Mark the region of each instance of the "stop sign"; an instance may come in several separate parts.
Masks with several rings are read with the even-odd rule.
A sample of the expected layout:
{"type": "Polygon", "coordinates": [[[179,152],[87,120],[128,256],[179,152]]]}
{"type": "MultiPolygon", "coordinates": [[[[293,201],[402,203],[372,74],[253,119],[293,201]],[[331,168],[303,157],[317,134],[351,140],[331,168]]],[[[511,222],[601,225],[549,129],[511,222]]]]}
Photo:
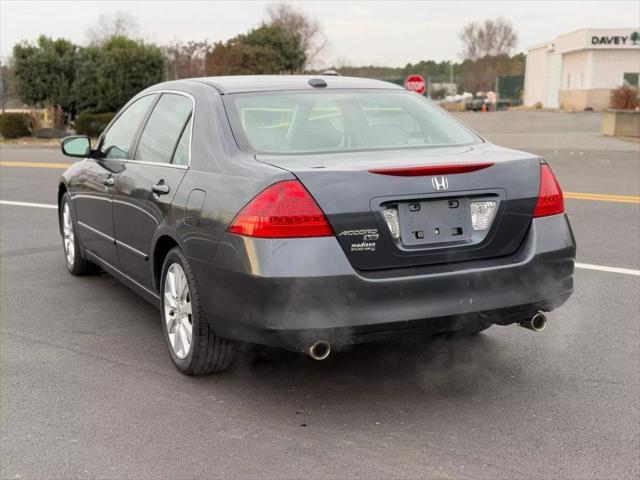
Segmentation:
{"type": "Polygon", "coordinates": [[[420,94],[424,94],[426,90],[426,83],[423,77],[416,74],[414,74],[409,76],[405,79],[404,84],[405,89],[420,94]]]}

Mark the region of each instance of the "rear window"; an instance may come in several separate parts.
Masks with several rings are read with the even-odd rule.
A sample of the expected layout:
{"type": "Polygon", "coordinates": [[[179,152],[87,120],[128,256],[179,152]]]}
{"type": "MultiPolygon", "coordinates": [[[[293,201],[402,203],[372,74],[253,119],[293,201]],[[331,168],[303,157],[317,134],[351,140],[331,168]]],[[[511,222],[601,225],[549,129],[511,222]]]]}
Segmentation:
{"type": "Polygon", "coordinates": [[[337,151],[456,146],[478,143],[480,139],[448,114],[418,95],[402,91],[361,91],[287,92],[268,92],[227,95],[225,100],[235,137],[241,148],[261,153],[316,153],[337,151]]]}

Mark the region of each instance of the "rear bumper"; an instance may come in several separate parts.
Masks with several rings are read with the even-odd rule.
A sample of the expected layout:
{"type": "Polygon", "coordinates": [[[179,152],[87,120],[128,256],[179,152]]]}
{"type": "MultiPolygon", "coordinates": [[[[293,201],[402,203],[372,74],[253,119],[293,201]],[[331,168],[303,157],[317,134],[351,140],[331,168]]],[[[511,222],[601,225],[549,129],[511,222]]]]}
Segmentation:
{"type": "Polygon", "coordinates": [[[576,248],[574,238],[566,215],[557,215],[533,220],[525,241],[516,253],[507,257],[368,273],[354,271],[335,238],[267,240],[226,235],[211,262],[193,262],[193,268],[201,288],[205,311],[213,328],[219,335],[251,342],[298,348],[320,338],[337,343],[355,343],[414,334],[418,331],[433,332],[461,329],[473,322],[509,324],[528,318],[538,310],[549,311],[563,304],[573,291],[573,273],[576,248]]]}

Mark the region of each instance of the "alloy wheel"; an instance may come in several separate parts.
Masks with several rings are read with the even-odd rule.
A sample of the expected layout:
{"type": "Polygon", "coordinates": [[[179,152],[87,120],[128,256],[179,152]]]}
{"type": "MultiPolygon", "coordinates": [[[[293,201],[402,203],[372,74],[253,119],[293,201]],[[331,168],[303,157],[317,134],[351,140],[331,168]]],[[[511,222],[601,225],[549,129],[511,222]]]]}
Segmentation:
{"type": "Polygon", "coordinates": [[[72,220],[69,203],[65,201],[63,208],[63,226],[64,248],[67,262],[70,267],[73,267],[75,260],[75,237],[72,220]]]}
{"type": "Polygon", "coordinates": [[[178,358],[183,359],[187,357],[191,348],[193,322],[191,300],[187,278],[181,266],[177,263],[172,263],[168,269],[165,278],[163,303],[167,333],[171,347],[174,353],[178,358]]]}

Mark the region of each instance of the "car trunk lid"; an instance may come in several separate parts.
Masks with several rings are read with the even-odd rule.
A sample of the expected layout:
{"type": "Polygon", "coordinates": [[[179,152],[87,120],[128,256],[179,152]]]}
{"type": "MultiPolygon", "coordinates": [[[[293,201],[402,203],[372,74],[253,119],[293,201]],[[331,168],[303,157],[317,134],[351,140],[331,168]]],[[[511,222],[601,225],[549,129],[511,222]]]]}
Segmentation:
{"type": "Polygon", "coordinates": [[[445,263],[501,256],[513,253],[522,242],[530,223],[538,194],[539,182],[539,157],[485,143],[477,146],[429,149],[415,149],[294,155],[256,155],[257,160],[288,170],[300,180],[324,212],[343,250],[355,269],[373,270],[445,263]],[[495,215],[485,231],[474,230],[471,218],[472,202],[496,202],[495,215]],[[393,220],[386,210],[396,210],[398,232],[394,236],[393,220]]]}

